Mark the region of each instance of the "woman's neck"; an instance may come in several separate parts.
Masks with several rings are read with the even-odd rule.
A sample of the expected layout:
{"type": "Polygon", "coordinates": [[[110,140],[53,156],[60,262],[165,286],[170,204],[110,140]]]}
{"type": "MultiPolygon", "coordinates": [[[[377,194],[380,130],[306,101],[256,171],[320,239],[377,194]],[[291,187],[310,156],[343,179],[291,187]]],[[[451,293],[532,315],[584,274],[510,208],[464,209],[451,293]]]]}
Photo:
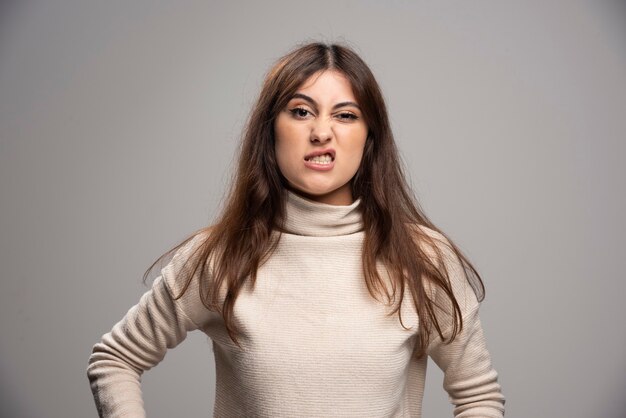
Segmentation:
{"type": "Polygon", "coordinates": [[[283,227],[284,232],[297,235],[318,236],[335,236],[352,234],[363,230],[362,213],[360,206],[360,198],[347,205],[335,205],[311,200],[288,189],[284,189],[285,211],[285,217],[283,227]]]}

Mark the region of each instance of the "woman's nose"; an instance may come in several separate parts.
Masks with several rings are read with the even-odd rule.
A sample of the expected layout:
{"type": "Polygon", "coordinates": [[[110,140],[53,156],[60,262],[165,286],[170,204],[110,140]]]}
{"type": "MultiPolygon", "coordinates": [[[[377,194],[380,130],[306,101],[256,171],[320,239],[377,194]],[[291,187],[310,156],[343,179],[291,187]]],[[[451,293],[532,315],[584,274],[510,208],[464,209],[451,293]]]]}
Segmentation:
{"type": "Polygon", "coordinates": [[[315,121],[311,130],[311,141],[325,142],[329,140],[333,137],[333,133],[331,123],[327,121],[319,119],[315,121]]]}

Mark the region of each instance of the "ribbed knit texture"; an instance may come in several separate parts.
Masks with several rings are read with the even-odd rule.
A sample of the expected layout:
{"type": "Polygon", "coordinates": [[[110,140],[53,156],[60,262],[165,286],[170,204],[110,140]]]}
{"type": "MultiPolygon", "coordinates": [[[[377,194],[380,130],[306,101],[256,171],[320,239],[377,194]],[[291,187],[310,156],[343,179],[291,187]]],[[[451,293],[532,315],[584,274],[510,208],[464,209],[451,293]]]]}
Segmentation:
{"type": "MultiPolygon", "coordinates": [[[[145,417],[140,380],[142,373],[158,364],[169,350],[183,341],[189,331],[200,329],[212,339],[216,368],[215,418],[243,417],[420,417],[427,361],[426,356],[418,361],[412,357],[419,323],[410,293],[406,292],[402,307],[403,329],[396,315],[386,316],[391,307],[372,298],[367,290],[362,271],[361,253],[364,234],[359,200],[348,206],[336,206],[313,202],[286,190],[286,217],[281,241],[272,256],[259,270],[256,287],[245,286],[238,298],[234,308],[235,323],[242,333],[240,350],[230,339],[219,314],[207,310],[199,300],[197,276],[182,298],[175,301],[171,297],[180,293],[182,282],[176,278],[186,255],[198,240],[193,240],[178,252],[139,301],[93,348],[87,372],[100,417],[145,417]]],[[[479,304],[448,249],[442,246],[455,292],[464,315],[464,329],[452,344],[444,345],[434,337],[427,352],[444,373],[444,388],[449,393],[455,417],[503,417],[504,401],[486,346],[478,314],[479,304]]],[[[441,235],[429,229],[423,229],[442,241],[441,235]]],[[[385,270],[380,265],[379,271],[385,278],[385,270]]],[[[181,404],[181,417],[186,415],[181,404]]]]}

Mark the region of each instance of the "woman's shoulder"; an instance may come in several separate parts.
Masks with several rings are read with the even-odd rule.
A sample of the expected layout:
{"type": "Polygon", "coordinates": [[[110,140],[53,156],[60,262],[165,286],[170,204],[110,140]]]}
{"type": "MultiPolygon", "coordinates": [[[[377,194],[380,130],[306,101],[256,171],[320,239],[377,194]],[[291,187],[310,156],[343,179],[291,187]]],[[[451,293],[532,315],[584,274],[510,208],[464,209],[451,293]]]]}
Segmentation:
{"type": "MultiPolygon", "coordinates": [[[[450,288],[464,315],[478,306],[484,294],[484,289],[480,277],[471,265],[466,257],[445,233],[424,225],[415,225],[419,230],[418,234],[422,240],[421,245],[424,252],[430,256],[435,266],[445,273],[447,286],[450,288]]],[[[429,281],[428,285],[433,295],[438,294],[444,297],[443,305],[450,303],[443,292],[438,292],[438,286],[433,287],[429,281]]]]}
{"type": "Polygon", "coordinates": [[[206,244],[211,234],[212,227],[208,226],[195,231],[186,238],[172,250],[173,255],[169,262],[161,269],[161,273],[167,284],[174,293],[178,293],[185,285],[190,274],[195,268],[197,264],[203,256],[203,248],[206,244]]]}
{"type": "Polygon", "coordinates": [[[442,232],[434,227],[416,223],[412,223],[407,225],[415,242],[419,245],[420,249],[434,261],[441,262],[443,257],[448,258],[454,255],[453,247],[448,237],[442,232]]]}

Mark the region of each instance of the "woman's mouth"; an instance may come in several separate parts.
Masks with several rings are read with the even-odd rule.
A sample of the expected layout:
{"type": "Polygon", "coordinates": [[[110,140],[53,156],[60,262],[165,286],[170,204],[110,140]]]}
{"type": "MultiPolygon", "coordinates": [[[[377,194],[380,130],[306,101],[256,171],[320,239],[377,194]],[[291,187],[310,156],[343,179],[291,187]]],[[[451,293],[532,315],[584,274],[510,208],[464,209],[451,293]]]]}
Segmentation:
{"type": "Polygon", "coordinates": [[[332,162],[333,160],[332,156],[329,154],[322,154],[324,155],[320,155],[313,157],[308,158],[307,161],[310,161],[319,164],[327,164],[332,162]]]}
{"type": "Polygon", "coordinates": [[[320,171],[326,171],[332,169],[334,165],[334,158],[329,154],[320,155],[306,159],[304,161],[305,166],[312,169],[320,171]]]}

